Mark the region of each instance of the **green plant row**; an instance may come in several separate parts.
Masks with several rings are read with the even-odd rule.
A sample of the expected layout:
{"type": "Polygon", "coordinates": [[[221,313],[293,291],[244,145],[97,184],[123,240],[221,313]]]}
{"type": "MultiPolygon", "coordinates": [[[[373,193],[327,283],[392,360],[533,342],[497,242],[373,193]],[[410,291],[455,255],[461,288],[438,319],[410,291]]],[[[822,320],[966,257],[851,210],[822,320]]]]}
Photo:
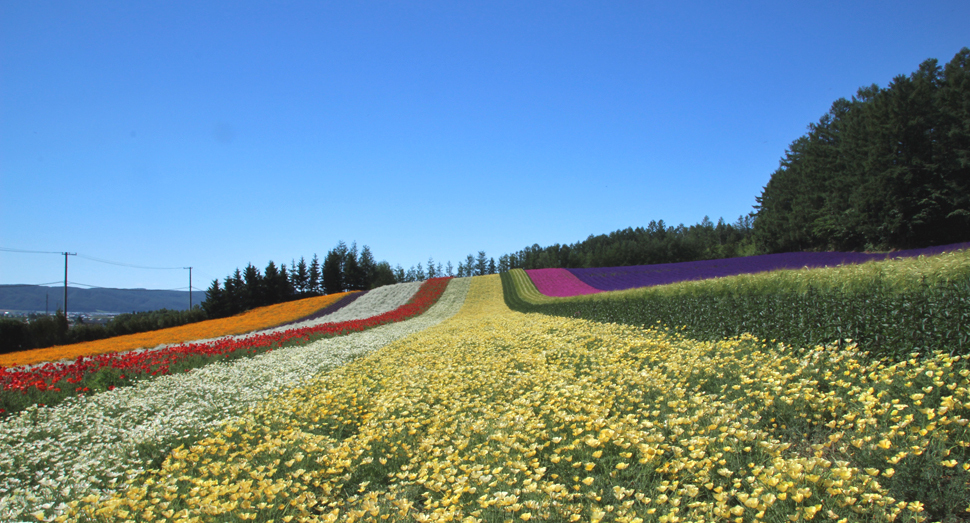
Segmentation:
{"type": "Polygon", "coordinates": [[[764,339],[781,341],[800,348],[853,341],[872,357],[897,361],[908,358],[913,353],[927,354],[938,351],[960,356],[970,353],[970,251],[959,251],[936,256],[885,261],[820,269],[786,270],[565,298],[552,298],[539,293],[525,272],[518,269],[502,274],[506,304],[514,310],[584,318],[596,321],[645,326],[659,324],[674,328],[695,339],[720,339],[749,333],[764,339]]]}

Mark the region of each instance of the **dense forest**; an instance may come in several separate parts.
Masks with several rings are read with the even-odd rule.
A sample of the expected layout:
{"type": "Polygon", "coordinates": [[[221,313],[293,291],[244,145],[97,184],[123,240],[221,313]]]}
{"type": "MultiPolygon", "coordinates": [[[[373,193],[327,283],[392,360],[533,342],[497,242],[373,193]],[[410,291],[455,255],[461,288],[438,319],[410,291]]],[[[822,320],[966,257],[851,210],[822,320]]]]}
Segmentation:
{"type": "Polygon", "coordinates": [[[837,99],[819,122],[809,126],[809,132],[792,143],[757,201],[753,238],[760,253],[818,250],[883,250],[913,248],[961,242],[970,238],[970,49],[964,48],[942,69],[935,59],[925,60],[911,76],[898,75],[886,88],[864,87],[851,100],[837,99]]]}

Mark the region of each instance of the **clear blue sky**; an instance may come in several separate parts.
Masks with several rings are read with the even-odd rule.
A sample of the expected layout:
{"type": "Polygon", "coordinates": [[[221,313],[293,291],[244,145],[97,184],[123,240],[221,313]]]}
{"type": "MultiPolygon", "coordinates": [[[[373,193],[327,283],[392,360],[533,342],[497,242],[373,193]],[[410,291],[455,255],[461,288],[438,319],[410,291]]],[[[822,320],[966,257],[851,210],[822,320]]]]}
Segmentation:
{"type": "MultiPolygon", "coordinates": [[[[885,85],[932,57],[944,63],[969,42],[970,2],[474,2],[0,1],[0,248],[76,252],[89,258],[70,258],[70,281],[105,287],[187,288],[187,271],[139,269],[96,262],[90,258],[155,267],[193,266],[196,288],[251,262],[258,267],[326,253],[340,240],[369,245],[377,259],[408,267],[429,259],[457,262],[480,249],[495,257],[534,244],[566,243],[660,219],[673,225],[747,214],[787,148],[840,97],[851,97],[861,85],[885,85]]],[[[55,282],[63,278],[63,255],[0,252],[0,284],[55,282]]]]}

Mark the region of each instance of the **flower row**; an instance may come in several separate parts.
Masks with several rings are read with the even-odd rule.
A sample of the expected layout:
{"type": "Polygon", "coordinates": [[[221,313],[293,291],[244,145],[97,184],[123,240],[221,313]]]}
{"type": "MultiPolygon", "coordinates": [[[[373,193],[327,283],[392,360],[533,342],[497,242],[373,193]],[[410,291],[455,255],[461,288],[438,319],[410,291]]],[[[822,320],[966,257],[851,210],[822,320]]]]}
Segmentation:
{"type": "Polygon", "coordinates": [[[885,253],[817,252],[785,253],[678,263],[617,267],[564,269],[535,269],[526,271],[540,292],[548,296],[562,297],[669,284],[680,282],[788,269],[833,267],[839,265],[858,264],[870,261],[928,256],[970,248],[970,243],[957,244],[885,253]]]}
{"type": "Polygon", "coordinates": [[[257,308],[235,316],[210,320],[159,330],[133,334],[74,344],[0,355],[0,369],[126,351],[142,348],[155,347],[159,345],[180,343],[248,332],[271,327],[307,316],[336,302],[348,294],[341,293],[309,298],[257,308]]]}
{"type": "Polygon", "coordinates": [[[452,279],[436,304],[419,316],[348,335],[322,338],[308,344],[288,346],[249,358],[207,365],[192,372],[162,376],[100,394],[72,398],[53,408],[31,408],[0,423],[0,521],[52,520],[66,511],[69,504],[91,495],[105,496],[126,485],[129,475],[157,467],[173,448],[196,441],[251,408],[257,402],[280,395],[316,376],[403,337],[431,327],[458,312],[468,288],[468,279],[452,279]]]}
{"type": "Polygon", "coordinates": [[[202,343],[187,343],[151,350],[103,354],[90,357],[81,357],[68,364],[51,363],[32,367],[10,370],[0,368],[0,391],[5,394],[13,393],[25,393],[33,389],[40,392],[67,393],[90,392],[90,387],[82,384],[88,376],[96,375],[104,369],[111,369],[112,383],[105,383],[105,388],[112,389],[117,385],[125,384],[144,377],[169,374],[174,370],[188,370],[220,357],[252,355],[274,349],[294,340],[306,342],[313,338],[357,332],[383,324],[397,322],[421,314],[437,301],[447,286],[448,278],[439,278],[425,281],[418,291],[405,304],[380,314],[364,318],[263,332],[243,337],[228,337],[202,343]],[[189,367],[182,364],[191,359],[189,367]]]}

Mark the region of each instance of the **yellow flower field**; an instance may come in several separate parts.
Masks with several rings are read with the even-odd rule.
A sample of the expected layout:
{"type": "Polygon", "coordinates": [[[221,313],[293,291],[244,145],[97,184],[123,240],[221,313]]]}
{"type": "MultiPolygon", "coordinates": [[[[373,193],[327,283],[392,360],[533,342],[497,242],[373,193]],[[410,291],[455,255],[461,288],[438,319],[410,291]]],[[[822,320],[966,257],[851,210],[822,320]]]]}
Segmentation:
{"type": "Polygon", "coordinates": [[[821,347],[799,350],[750,337],[703,343],[666,331],[515,312],[505,307],[499,276],[476,277],[461,312],[451,320],[397,342],[262,405],[189,448],[176,448],[158,470],[134,478],[126,492],[110,499],[89,498],[75,504],[69,519],[84,521],[571,521],[916,521],[968,517],[968,369],[965,361],[944,355],[894,364],[868,363],[852,351],[821,347]]]}
{"type": "Polygon", "coordinates": [[[9,367],[69,359],[157,346],[163,344],[174,344],[197,340],[245,333],[272,327],[307,316],[337,301],[348,293],[341,293],[308,298],[257,308],[235,316],[210,320],[169,328],[68,345],[4,354],[0,354],[0,366],[9,367]]]}

